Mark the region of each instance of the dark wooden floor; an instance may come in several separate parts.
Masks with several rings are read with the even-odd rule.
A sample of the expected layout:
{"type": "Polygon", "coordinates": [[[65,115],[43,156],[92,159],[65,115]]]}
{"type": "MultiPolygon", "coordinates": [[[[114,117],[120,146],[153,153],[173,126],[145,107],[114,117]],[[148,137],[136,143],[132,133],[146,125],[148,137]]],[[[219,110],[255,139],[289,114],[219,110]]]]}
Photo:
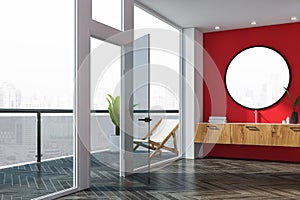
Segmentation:
{"type": "MultiPolygon", "coordinates": [[[[300,164],[292,163],[269,162],[240,160],[218,159],[181,160],[174,162],[169,165],[151,172],[151,184],[146,184],[145,174],[139,174],[124,179],[118,177],[118,172],[104,164],[99,162],[95,157],[92,157],[91,167],[92,185],[91,189],[72,195],[61,198],[62,200],[79,199],[154,199],[162,200],[167,199],[253,199],[300,199],[300,164]]],[[[72,187],[72,158],[68,158],[45,162],[38,164],[33,164],[10,168],[0,170],[0,200],[13,199],[29,199],[61,190],[72,187]]]]}
{"type": "Polygon", "coordinates": [[[62,198],[63,200],[80,199],[149,199],[159,200],[168,199],[174,200],[179,199],[242,199],[300,199],[300,164],[271,162],[238,160],[218,159],[201,159],[196,160],[180,160],[151,173],[151,183],[148,185],[143,182],[143,174],[136,175],[135,177],[129,177],[125,179],[119,178],[117,172],[96,161],[92,165],[92,185],[91,189],[69,196],[62,198]]]}

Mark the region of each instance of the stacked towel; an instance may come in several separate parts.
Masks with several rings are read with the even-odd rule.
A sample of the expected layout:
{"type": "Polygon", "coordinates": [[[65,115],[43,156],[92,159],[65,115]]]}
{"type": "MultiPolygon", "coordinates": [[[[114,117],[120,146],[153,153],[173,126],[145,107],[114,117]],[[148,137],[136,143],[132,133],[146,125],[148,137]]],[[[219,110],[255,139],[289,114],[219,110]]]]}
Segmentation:
{"type": "Polygon", "coordinates": [[[219,123],[224,124],[222,123],[227,123],[227,121],[226,116],[210,116],[209,119],[209,123],[219,123]]]}

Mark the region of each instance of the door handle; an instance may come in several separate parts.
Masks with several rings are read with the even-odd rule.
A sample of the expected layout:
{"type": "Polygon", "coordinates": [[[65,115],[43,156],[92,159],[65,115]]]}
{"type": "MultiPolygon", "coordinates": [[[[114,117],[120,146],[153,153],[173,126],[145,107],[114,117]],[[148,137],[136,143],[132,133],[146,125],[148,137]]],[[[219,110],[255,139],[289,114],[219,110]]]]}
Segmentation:
{"type": "Polygon", "coordinates": [[[153,120],[149,117],[144,117],[146,118],[138,119],[138,121],[143,121],[147,123],[148,123],[153,120]]]}

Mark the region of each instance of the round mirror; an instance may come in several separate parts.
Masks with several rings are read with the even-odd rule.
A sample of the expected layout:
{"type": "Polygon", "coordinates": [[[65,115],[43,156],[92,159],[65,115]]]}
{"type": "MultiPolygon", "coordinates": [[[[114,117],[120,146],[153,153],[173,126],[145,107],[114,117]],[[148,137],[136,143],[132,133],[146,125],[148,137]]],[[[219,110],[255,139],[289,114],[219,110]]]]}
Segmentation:
{"type": "Polygon", "coordinates": [[[288,88],[290,80],[290,73],[287,61],[285,59],[280,53],[275,50],[268,47],[258,46],[254,46],[246,49],[240,52],[232,59],[227,68],[225,76],[225,82],[228,93],[234,101],[244,107],[252,109],[263,109],[271,106],[278,102],[282,98],[285,93],[284,87],[288,88]]]}

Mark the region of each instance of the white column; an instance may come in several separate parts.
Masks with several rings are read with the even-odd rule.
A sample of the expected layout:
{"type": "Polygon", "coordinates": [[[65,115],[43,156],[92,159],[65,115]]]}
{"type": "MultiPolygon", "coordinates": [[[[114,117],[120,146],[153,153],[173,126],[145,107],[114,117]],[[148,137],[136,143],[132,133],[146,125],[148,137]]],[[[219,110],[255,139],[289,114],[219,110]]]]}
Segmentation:
{"type": "Polygon", "coordinates": [[[202,38],[202,34],[197,29],[193,28],[187,28],[183,30],[183,51],[182,74],[183,77],[181,82],[182,92],[181,118],[182,122],[183,148],[183,158],[190,159],[195,159],[194,140],[195,123],[202,120],[202,92],[203,82],[201,76],[202,71],[203,73],[203,61],[202,38]]]}
{"type": "Polygon", "coordinates": [[[195,123],[203,122],[203,54],[203,33],[201,32],[197,29],[195,29],[195,76],[195,123]]]}

